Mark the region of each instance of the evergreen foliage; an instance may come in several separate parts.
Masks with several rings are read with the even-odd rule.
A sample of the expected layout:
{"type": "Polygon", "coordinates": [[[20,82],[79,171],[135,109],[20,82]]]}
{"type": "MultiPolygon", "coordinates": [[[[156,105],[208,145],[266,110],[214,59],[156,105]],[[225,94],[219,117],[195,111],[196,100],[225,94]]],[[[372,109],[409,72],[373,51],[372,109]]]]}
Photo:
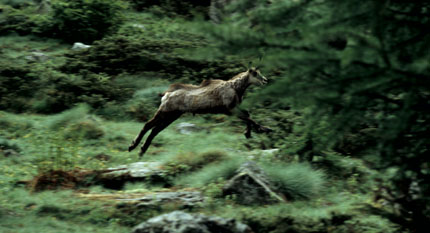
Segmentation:
{"type": "Polygon", "coordinates": [[[261,0],[256,8],[246,9],[247,0],[231,5],[230,11],[234,12],[226,24],[210,30],[219,43],[216,49],[245,54],[264,55],[264,63],[268,69],[275,69],[280,72],[273,85],[265,90],[262,95],[267,100],[274,102],[278,99],[287,100],[297,108],[303,109],[308,123],[308,135],[314,146],[323,149],[331,148],[342,140],[343,135],[371,128],[377,141],[367,147],[376,151],[380,159],[375,159],[373,166],[380,168],[390,168],[397,171],[390,181],[390,185],[381,185],[391,193],[385,197],[393,206],[400,205],[400,214],[405,221],[401,223],[406,227],[411,228],[427,222],[430,215],[428,157],[430,137],[429,121],[430,59],[430,35],[427,29],[430,25],[430,3],[423,1],[349,1],[331,0],[273,1],[269,2],[261,0]]]}

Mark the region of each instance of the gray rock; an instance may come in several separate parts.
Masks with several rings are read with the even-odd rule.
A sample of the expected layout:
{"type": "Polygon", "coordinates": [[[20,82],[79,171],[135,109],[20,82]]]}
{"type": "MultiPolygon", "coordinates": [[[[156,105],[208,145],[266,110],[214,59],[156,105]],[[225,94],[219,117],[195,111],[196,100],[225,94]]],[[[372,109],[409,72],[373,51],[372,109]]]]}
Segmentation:
{"type": "Polygon", "coordinates": [[[206,216],[202,214],[191,214],[181,211],[175,211],[170,213],[154,217],[146,221],[135,227],[132,231],[132,233],[252,233],[250,227],[233,219],[227,219],[211,216],[206,216]]]}
{"type": "Polygon", "coordinates": [[[279,202],[284,202],[286,201],[284,196],[276,191],[276,189],[262,169],[257,166],[254,162],[249,161],[241,165],[241,166],[237,171],[237,175],[230,179],[227,183],[223,188],[223,195],[235,195],[238,203],[251,205],[254,204],[269,204],[279,202]]]}
{"type": "Polygon", "coordinates": [[[79,42],[75,42],[73,45],[72,50],[80,50],[87,49],[91,47],[90,45],[86,45],[84,44],[79,42]]]}
{"type": "Polygon", "coordinates": [[[155,162],[138,162],[134,163],[130,163],[132,164],[117,166],[119,167],[107,168],[108,172],[103,173],[100,178],[106,179],[129,178],[133,178],[137,179],[142,178],[147,178],[154,175],[160,175],[164,172],[161,167],[163,163],[155,162]],[[108,171],[111,170],[110,172],[108,171]]]}
{"type": "Polygon", "coordinates": [[[31,52],[31,54],[27,56],[25,56],[25,59],[30,60],[28,61],[43,62],[49,59],[49,57],[45,54],[41,52],[31,52]]]}
{"type": "Polygon", "coordinates": [[[201,130],[201,128],[191,123],[183,122],[176,125],[176,129],[182,134],[186,134],[186,135],[190,134],[194,132],[197,132],[201,130]]]}
{"type": "Polygon", "coordinates": [[[115,199],[124,203],[130,203],[137,204],[138,207],[143,207],[148,208],[146,207],[154,208],[158,207],[163,204],[174,203],[178,205],[178,208],[188,208],[197,206],[203,203],[205,199],[204,198],[201,192],[195,191],[178,191],[176,192],[158,192],[146,195],[142,197],[124,198],[119,198],[115,199]]]}

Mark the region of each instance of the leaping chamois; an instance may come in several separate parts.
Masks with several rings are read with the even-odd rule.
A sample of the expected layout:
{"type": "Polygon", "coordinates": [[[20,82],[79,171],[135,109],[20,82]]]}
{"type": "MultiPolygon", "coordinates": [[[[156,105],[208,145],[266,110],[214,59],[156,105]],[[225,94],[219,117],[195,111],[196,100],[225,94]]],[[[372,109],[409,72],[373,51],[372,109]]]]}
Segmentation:
{"type": "MultiPolygon", "coordinates": [[[[161,103],[153,118],[148,121],[129,147],[128,150],[131,151],[138,146],[146,132],[152,129],[150,134],[141,148],[139,155],[141,156],[146,152],[154,137],[184,113],[202,114],[207,113],[233,115],[232,111],[237,105],[241,103],[246,90],[251,85],[263,85],[267,83],[267,78],[264,77],[257,68],[252,67],[246,71],[241,73],[226,81],[222,80],[204,80],[199,86],[187,84],[172,84],[162,95],[161,103]]],[[[251,137],[251,127],[259,133],[273,131],[270,129],[260,125],[251,119],[245,110],[237,116],[242,120],[246,122],[247,126],[245,134],[246,138],[251,137]]]]}

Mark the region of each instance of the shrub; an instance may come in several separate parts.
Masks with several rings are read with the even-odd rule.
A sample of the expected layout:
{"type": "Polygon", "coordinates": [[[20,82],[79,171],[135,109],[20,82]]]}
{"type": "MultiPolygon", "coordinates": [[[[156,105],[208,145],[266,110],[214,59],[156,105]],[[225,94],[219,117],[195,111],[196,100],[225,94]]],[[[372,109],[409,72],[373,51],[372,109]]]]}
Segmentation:
{"type": "Polygon", "coordinates": [[[54,36],[70,42],[74,42],[78,41],[88,43],[101,38],[106,34],[118,27],[123,20],[122,11],[124,8],[125,3],[119,0],[112,1],[108,0],[58,0],[52,2],[52,32],[54,36]]]}
{"type": "Polygon", "coordinates": [[[325,180],[325,175],[320,171],[315,170],[311,168],[308,164],[300,163],[287,164],[289,165],[281,164],[263,164],[263,169],[274,182],[277,186],[280,191],[289,198],[294,199],[309,199],[315,196],[323,191],[325,180]]]}
{"type": "MultiPolygon", "coordinates": [[[[178,38],[170,38],[162,33],[164,37],[154,36],[149,33],[160,33],[153,29],[148,29],[148,32],[128,35],[124,34],[111,36],[95,42],[92,47],[86,50],[79,51],[66,54],[67,61],[61,68],[62,71],[68,73],[80,73],[84,74],[89,72],[96,73],[102,72],[111,75],[117,75],[126,72],[134,73],[143,72],[152,72],[157,77],[191,80],[198,82],[204,79],[227,79],[232,77],[243,70],[238,62],[231,59],[213,61],[196,59],[179,52],[181,50],[190,50],[197,47],[201,47],[205,46],[202,38],[192,34],[185,34],[186,37],[180,33],[174,33],[178,38]]],[[[159,27],[167,26],[160,24],[159,27]]]]}
{"type": "Polygon", "coordinates": [[[20,35],[31,34],[32,30],[36,25],[34,21],[32,20],[34,11],[26,5],[21,5],[16,8],[21,8],[23,9],[18,9],[8,6],[1,6],[2,14],[0,14],[0,34],[5,34],[13,32],[19,33],[20,35]]]}
{"type": "Polygon", "coordinates": [[[200,12],[207,15],[208,8],[211,2],[210,0],[199,1],[191,0],[178,1],[168,0],[163,0],[159,1],[155,0],[129,0],[132,4],[135,9],[139,11],[145,10],[155,6],[161,9],[164,15],[174,16],[176,14],[185,16],[189,16],[195,12],[200,12]]]}
{"type": "Polygon", "coordinates": [[[0,79],[0,110],[5,110],[19,112],[56,113],[72,107],[77,103],[84,102],[95,108],[100,108],[110,101],[116,100],[122,101],[130,97],[132,92],[115,84],[110,77],[102,74],[87,73],[82,75],[67,75],[58,71],[54,68],[40,64],[23,64],[17,60],[9,61],[3,58],[0,62],[0,76],[5,77],[0,79]]]}

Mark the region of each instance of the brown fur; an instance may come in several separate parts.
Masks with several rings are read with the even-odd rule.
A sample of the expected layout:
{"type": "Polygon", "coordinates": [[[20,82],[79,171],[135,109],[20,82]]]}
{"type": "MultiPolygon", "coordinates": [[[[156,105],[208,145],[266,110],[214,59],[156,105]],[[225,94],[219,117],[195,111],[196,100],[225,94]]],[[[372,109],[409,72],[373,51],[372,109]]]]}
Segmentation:
{"type": "MultiPolygon", "coordinates": [[[[203,80],[200,85],[182,84],[179,83],[170,85],[168,89],[162,94],[162,98],[160,106],[153,118],[146,123],[144,127],[129,147],[129,151],[133,150],[140,142],[146,132],[153,128],[152,131],[141,150],[140,155],[146,152],[153,138],[160,132],[184,113],[221,113],[231,115],[231,111],[242,102],[243,96],[247,88],[252,84],[264,84],[266,80],[255,67],[245,71],[226,81],[222,80],[203,80]]],[[[246,136],[250,138],[250,127],[258,128],[263,131],[268,128],[262,128],[247,116],[240,118],[246,121],[248,126],[246,136]]]]}

